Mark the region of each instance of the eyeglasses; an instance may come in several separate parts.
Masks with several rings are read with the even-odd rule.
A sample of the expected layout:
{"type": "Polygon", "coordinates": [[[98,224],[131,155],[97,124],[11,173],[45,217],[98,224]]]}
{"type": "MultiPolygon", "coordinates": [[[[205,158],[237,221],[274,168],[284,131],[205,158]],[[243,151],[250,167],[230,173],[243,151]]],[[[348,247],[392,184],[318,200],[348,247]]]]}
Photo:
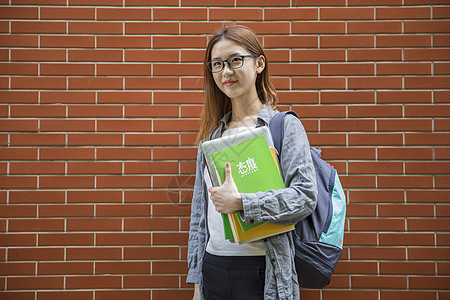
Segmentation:
{"type": "Polygon", "coordinates": [[[259,57],[256,55],[238,55],[236,56],[232,56],[230,57],[226,60],[214,59],[208,62],[207,65],[209,69],[212,73],[216,73],[221,72],[224,68],[226,62],[230,68],[233,69],[237,69],[242,67],[244,63],[244,58],[249,57],[253,57],[251,58],[259,57]]]}

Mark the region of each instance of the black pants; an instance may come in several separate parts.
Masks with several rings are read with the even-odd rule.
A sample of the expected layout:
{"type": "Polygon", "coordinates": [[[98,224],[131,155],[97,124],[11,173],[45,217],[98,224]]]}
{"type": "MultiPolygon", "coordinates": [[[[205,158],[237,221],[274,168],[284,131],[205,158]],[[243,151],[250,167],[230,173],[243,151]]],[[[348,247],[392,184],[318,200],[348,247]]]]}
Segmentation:
{"type": "Polygon", "coordinates": [[[264,296],[265,260],[264,256],[243,256],[230,257],[216,256],[206,252],[203,262],[203,290],[206,300],[263,300],[264,296]]]}

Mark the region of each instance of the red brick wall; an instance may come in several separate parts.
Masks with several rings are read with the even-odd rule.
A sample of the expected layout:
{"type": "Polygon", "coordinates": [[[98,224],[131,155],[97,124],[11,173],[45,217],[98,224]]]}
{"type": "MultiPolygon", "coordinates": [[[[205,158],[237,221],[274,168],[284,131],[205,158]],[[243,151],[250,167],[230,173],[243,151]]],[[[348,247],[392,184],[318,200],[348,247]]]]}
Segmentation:
{"type": "Polygon", "coordinates": [[[450,9],[448,0],[282,0],[278,1],[254,0],[97,0],[0,0],[0,299],[96,299],[190,299],[193,288],[185,283],[188,228],[196,149],[194,143],[202,101],[201,61],[208,34],[228,22],[248,25],[260,35],[270,61],[274,84],[278,90],[282,109],[294,109],[302,118],[312,144],[323,149],[323,156],[337,167],[348,197],[348,215],[344,254],[329,288],[322,290],[302,290],[302,299],[325,300],[345,299],[388,300],[450,299],[449,227],[450,172],[450,9]]]}

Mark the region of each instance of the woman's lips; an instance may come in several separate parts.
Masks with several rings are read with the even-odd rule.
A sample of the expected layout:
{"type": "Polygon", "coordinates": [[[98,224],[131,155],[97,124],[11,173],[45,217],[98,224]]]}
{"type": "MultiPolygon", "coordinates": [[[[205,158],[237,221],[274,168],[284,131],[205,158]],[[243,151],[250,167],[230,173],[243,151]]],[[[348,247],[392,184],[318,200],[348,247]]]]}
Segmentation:
{"type": "Polygon", "coordinates": [[[233,85],[236,81],[237,80],[228,80],[224,82],[225,87],[226,86],[229,86],[233,85]]]}

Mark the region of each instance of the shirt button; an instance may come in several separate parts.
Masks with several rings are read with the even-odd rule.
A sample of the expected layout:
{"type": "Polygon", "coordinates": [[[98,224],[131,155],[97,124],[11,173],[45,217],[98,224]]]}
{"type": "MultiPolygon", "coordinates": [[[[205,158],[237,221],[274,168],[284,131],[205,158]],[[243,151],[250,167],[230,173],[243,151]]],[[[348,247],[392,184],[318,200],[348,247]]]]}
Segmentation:
{"type": "Polygon", "coordinates": [[[252,219],[250,219],[250,223],[254,223],[254,220],[252,219]]]}

